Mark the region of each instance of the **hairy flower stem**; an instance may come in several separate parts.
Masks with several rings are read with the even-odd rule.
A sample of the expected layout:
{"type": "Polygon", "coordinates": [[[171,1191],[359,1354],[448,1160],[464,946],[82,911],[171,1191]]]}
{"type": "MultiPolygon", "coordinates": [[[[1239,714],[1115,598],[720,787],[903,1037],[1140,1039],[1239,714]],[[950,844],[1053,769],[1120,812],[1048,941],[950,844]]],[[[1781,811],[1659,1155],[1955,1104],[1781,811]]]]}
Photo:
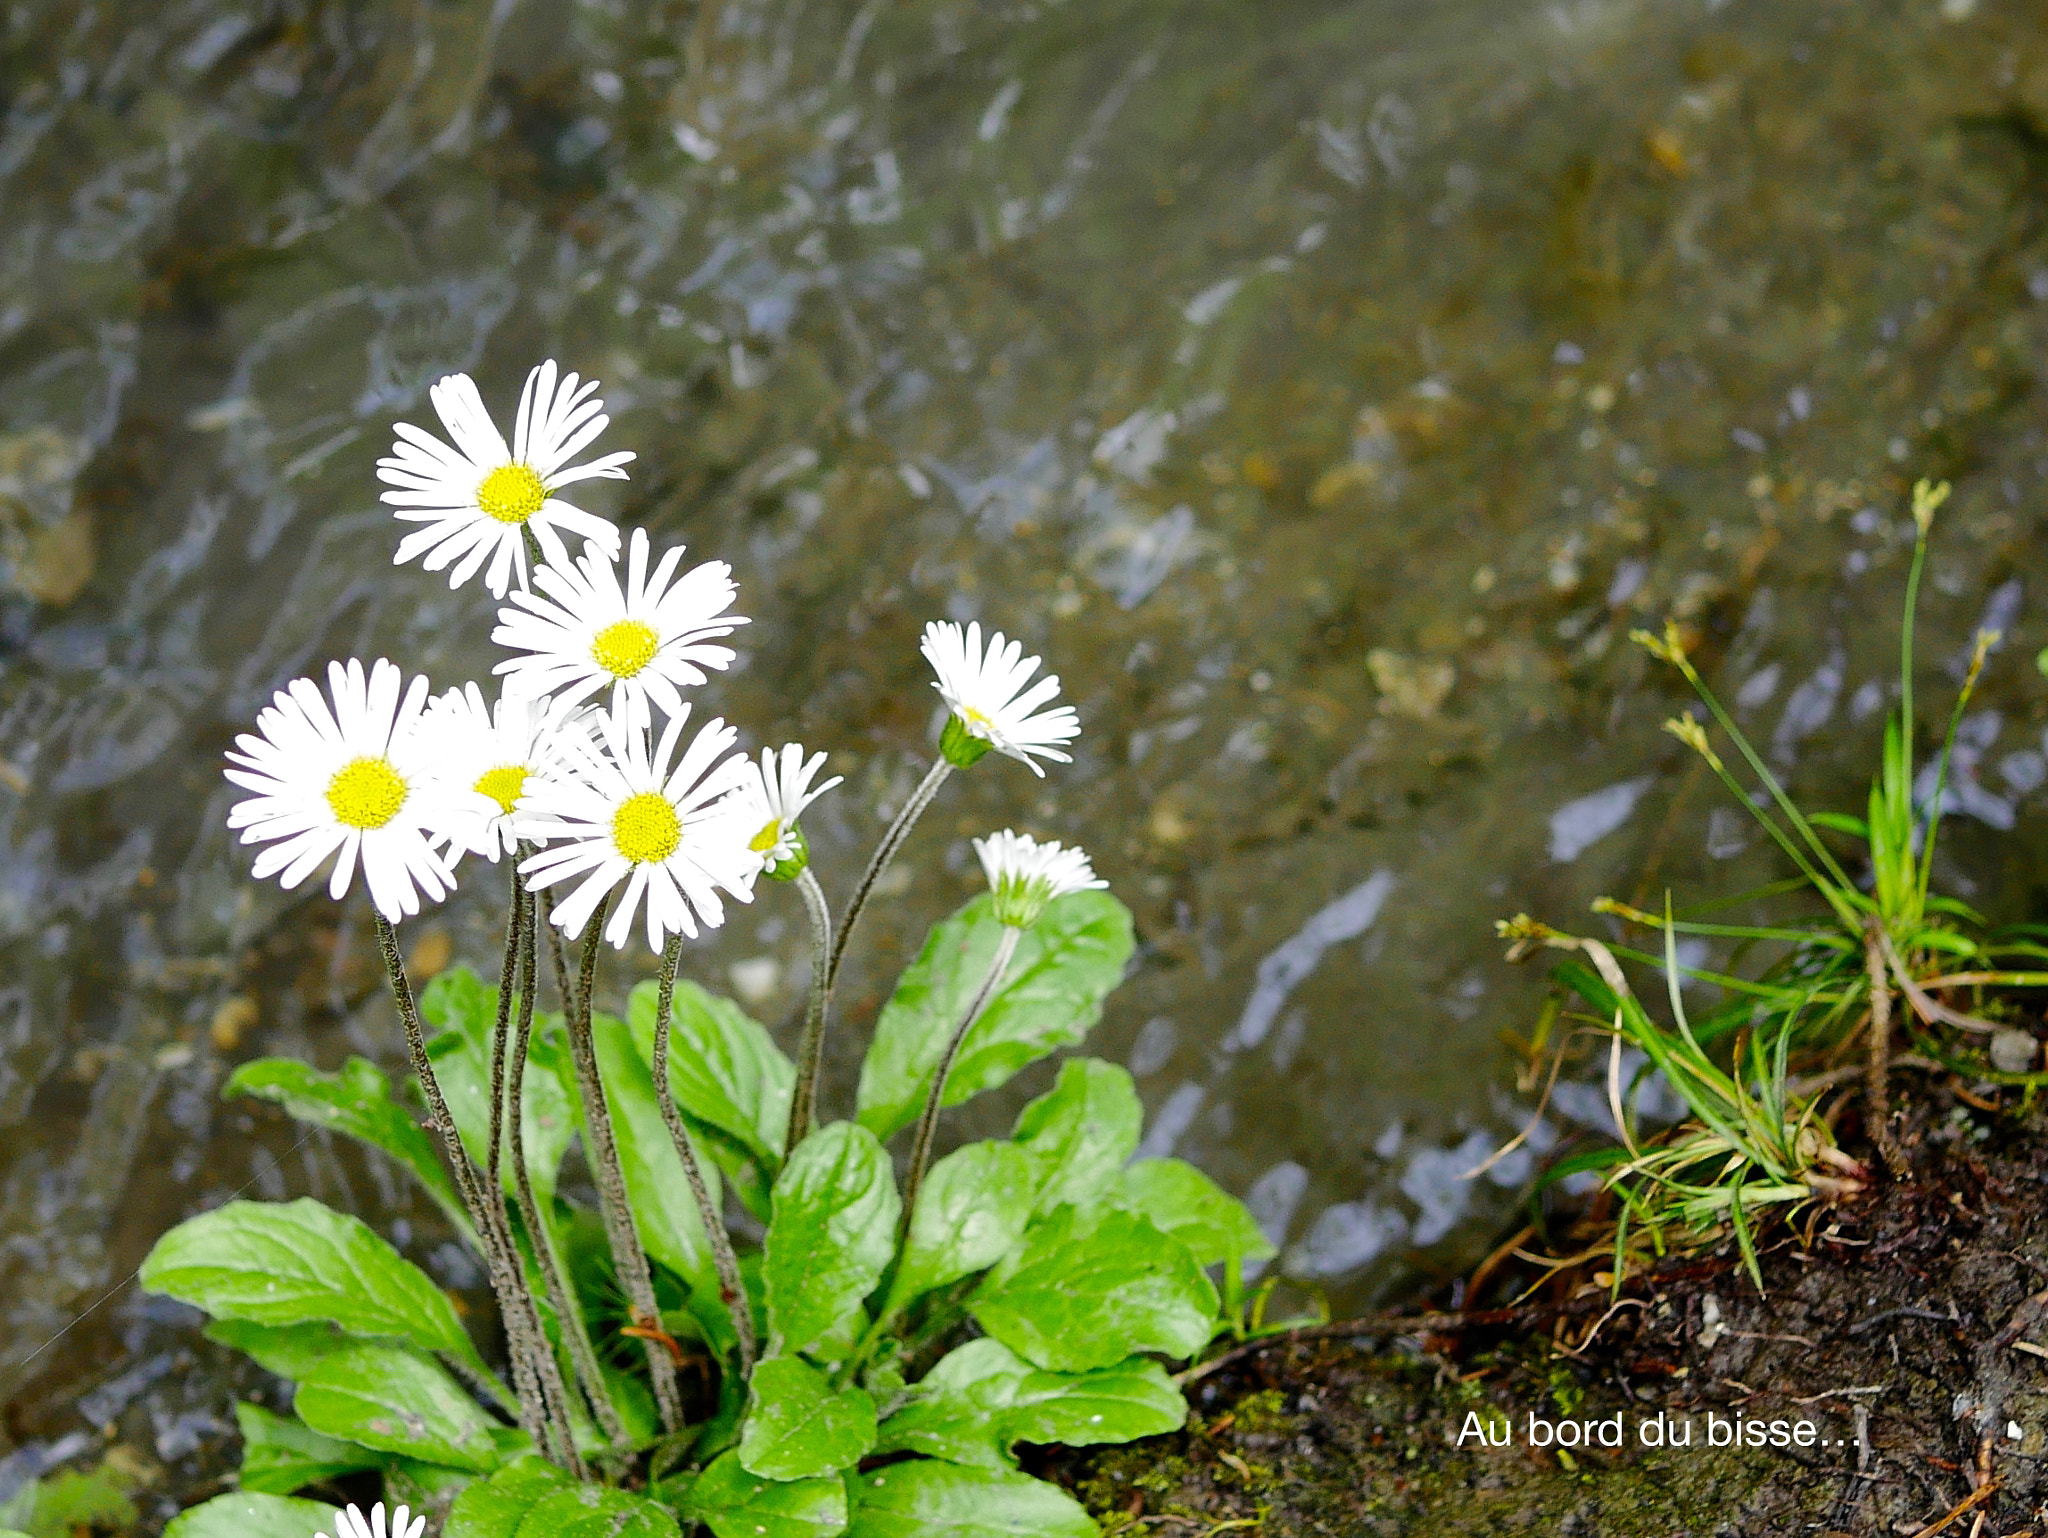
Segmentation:
{"type": "MultiPolygon", "coordinates": [[[[578,1302],[564,1285],[552,1231],[537,1203],[525,1154],[522,1117],[513,1117],[509,1131],[517,1200],[543,1286],[584,1395],[605,1435],[616,1448],[629,1442],[627,1431],[609,1395],[578,1302]]],[[[516,1030],[511,1056],[509,1102],[523,1108],[524,1077],[529,1053],[537,976],[537,900],[525,889],[514,865],[514,909],[521,937],[516,1030]]],[[[571,1442],[571,1470],[581,1479],[580,1461],[571,1442]]],[[[566,1384],[558,1388],[564,1404],[564,1426],[569,1425],[566,1384]]],[[[559,1384],[559,1364],[554,1367],[559,1384]]]]}
{"type": "MultiPolygon", "coordinates": [[[[543,1452],[581,1478],[581,1464],[570,1429],[570,1404],[505,1210],[502,1165],[505,1123],[507,1064],[513,998],[523,944],[524,897],[515,864],[511,872],[506,944],[492,1034],[490,1072],[491,1097],[485,1182],[480,1192],[508,1285],[500,1298],[518,1317],[506,1316],[507,1334],[514,1342],[515,1385],[524,1405],[538,1403],[538,1419],[546,1434],[543,1452]]],[[[521,1116],[516,1112],[511,1118],[518,1146],[514,1156],[524,1168],[521,1116]]]]}
{"type": "Polygon", "coordinates": [[[1866,920],[1866,964],[1870,985],[1870,1019],[1864,1102],[1865,1121],[1873,1141],[1894,1179],[1906,1179],[1911,1168],[1890,1127],[1888,1081],[1891,1026],[1891,981],[1887,973],[1880,919],[1873,915],[1866,920]]]}
{"type": "Polygon", "coordinates": [[[908,1242],[922,1185],[929,1163],[947,1081],[963,1042],[988,1003],[1008,967],[1023,931],[1005,924],[990,968],[948,1041],[936,1069],[931,1089],[917,1126],[905,1187],[898,1239],[899,1255],[908,1242]]]}
{"type": "Polygon", "coordinates": [[[816,1096],[821,1069],[824,1033],[833,980],[831,973],[832,926],[825,894],[808,864],[797,876],[795,883],[803,897],[811,925],[813,948],[811,984],[805,1026],[798,1057],[798,1067],[784,1146],[785,1154],[793,1152],[808,1134],[816,1119],[816,1096]]]}
{"type": "MultiPolygon", "coordinates": [[[[658,1327],[661,1319],[648,1264],[633,1217],[595,1055],[591,1009],[597,953],[610,903],[608,896],[592,914],[584,939],[581,965],[568,1026],[571,1051],[584,1118],[587,1155],[598,1187],[602,1217],[619,1282],[626,1295],[633,1324],[658,1327]]],[[[658,1341],[643,1340],[650,1376],[665,1431],[677,1431],[683,1420],[674,1361],[658,1341]]]]}
{"type": "Polygon", "coordinates": [[[517,1301],[518,1279],[501,1246],[498,1227],[492,1222],[428,1054],[417,1006],[390,920],[373,908],[376,935],[405,1034],[411,1066],[422,1087],[434,1129],[440,1134],[445,1156],[484,1257],[508,1336],[515,1375],[516,1408],[523,1428],[541,1446],[544,1429],[541,1418],[542,1405],[537,1385],[528,1375],[532,1372],[532,1344],[526,1337],[525,1316],[517,1301]]]}
{"type": "Polygon", "coordinates": [[[711,1249],[720,1285],[720,1294],[734,1326],[742,1379],[750,1377],[754,1362],[755,1342],[751,1310],[737,1261],[723,1218],[713,1200],[673,1095],[668,1065],[673,993],[683,936],[670,936],[661,959],[655,1020],[652,1071],[661,1112],[686,1175],[711,1249]]]}
{"type": "Polygon", "coordinates": [[[831,949],[825,972],[825,986],[829,995],[852,933],[877,882],[922,814],[953,769],[951,762],[942,757],[932,767],[888,829],[866,868],[845,911],[831,949]]]}

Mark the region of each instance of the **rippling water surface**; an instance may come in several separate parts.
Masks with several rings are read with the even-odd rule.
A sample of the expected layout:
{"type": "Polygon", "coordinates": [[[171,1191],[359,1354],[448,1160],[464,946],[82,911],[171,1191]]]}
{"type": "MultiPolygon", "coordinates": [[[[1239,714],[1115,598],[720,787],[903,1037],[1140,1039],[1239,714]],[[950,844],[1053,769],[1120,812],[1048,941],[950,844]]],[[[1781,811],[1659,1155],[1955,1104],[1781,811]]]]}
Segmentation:
{"type": "MultiPolygon", "coordinates": [[[[1042,782],[1000,760],[952,782],[913,848],[929,879],[888,890],[852,963],[831,1093],[849,1104],[858,1030],[929,923],[979,884],[967,837],[1004,823],[1086,843],[1139,920],[1141,955],[1093,1044],[1138,1076],[1155,1150],[1183,1153],[1250,1198],[1297,1277],[1346,1306],[1469,1263],[1508,1213],[1526,1165],[1455,1178],[1526,1113],[1502,1032],[1526,1023],[1542,981],[1501,963],[1489,921],[1521,907],[1575,921],[1594,894],[1737,888],[1774,869],[1658,724],[1679,702],[1625,634],[1670,612],[1700,628],[1716,680],[1805,794],[1852,802],[1885,704],[1912,475],[1953,476],[1925,605],[1930,682],[1987,622],[2008,636],[1965,731],[1965,804],[1945,880],[2001,915],[2037,902],[2045,686],[2034,672],[2048,319],[2048,8],[2021,0],[1643,0],[701,0],[27,3],[0,19],[0,1378],[0,1494],[48,1463],[121,1446],[167,1504],[223,1466],[237,1372],[178,1312],[123,1289],[50,1346],[177,1218],[232,1193],[313,1194],[373,1217],[454,1287],[476,1283],[422,1204],[384,1168],[216,1092],[235,1062],[262,1053],[398,1058],[396,1026],[378,1000],[365,911],[253,885],[224,831],[220,752],[279,684],[337,654],[392,655],[444,682],[488,672],[488,598],[391,563],[371,465],[441,372],[470,370],[502,410],[540,355],[601,377],[634,475],[590,504],[735,565],[753,623],[710,701],[759,744],[800,736],[849,776],[809,826],[827,887],[842,891],[934,749],[933,703],[914,639],[928,617],[981,618],[1048,656],[1087,723],[1077,763],[1042,782]]],[[[803,921],[779,887],[690,954],[696,974],[784,1023],[804,987],[803,921]]],[[[490,892],[413,927],[418,961],[488,960],[490,892]]],[[[962,1134],[1004,1126],[1042,1070],[958,1116],[962,1134]]],[[[1566,1085],[1544,1139],[1605,1114],[1566,1085]]]]}

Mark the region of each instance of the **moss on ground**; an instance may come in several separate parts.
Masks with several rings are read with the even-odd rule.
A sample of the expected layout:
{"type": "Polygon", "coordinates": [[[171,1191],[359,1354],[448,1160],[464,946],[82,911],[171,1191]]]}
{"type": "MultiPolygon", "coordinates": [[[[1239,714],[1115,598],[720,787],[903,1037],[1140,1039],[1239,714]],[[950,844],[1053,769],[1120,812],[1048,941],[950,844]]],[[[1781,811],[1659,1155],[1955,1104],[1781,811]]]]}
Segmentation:
{"type": "Polygon", "coordinates": [[[1982,1537],[2035,1532],[2048,1510],[2048,1359],[2024,1348],[2048,1333],[2048,1117],[2015,1101],[2001,1107],[1958,1083],[1918,1101],[1906,1132],[1914,1178],[1822,1216],[1809,1235],[1783,1234],[1767,1256],[1762,1297],[1729,1252],[1675,1258],[1609,1308],[1594,1292],[1579,1298],[1580,1312],[1520,1335],[1489,1330],[1285,1342],[1248,1356],[1191,1387],[1192,1419],[1179,1434],[1086,1454],[1052,1453],[1041,1471],[1070,1485],[1110,1534],[1439,1535],[1599,1534],[1603,1538],[1912,1532],[1976,1498],[1950,1530],[1966,1535],[1982,1510],[1982,1537]],[[1724,1426],[1751,1420],[1811,1425],[1811,1446],[1706,1446],[1709,1416],[1724,1426]],[[1532,1448],[1530,1417],[1546,1423],[1620,1421],[1621,1447],[1532,1448]],[[1688,1446],[1643,1446],[1640,1427],[1660,1416],[1692,1427],[1688,1446]]]}

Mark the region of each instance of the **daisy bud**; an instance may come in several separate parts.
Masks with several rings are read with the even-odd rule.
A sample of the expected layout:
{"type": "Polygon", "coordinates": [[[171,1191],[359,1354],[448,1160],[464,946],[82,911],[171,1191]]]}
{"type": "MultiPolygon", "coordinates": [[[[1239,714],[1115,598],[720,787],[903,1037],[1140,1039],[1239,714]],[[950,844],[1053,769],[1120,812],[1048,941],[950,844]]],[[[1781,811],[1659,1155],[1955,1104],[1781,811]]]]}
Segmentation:
{"type": "Polygon", "coordinates": [[[1078,848],[1065,848],[1056,842],[1041,842],[1008,830],[972,841],[991,887],[994,915],[1004,925],[1021,930],[1034,926],[1052,901],[1075,891],[1106,888],[1107,883],[1095,876],[1086,854],[1078,848]]]}

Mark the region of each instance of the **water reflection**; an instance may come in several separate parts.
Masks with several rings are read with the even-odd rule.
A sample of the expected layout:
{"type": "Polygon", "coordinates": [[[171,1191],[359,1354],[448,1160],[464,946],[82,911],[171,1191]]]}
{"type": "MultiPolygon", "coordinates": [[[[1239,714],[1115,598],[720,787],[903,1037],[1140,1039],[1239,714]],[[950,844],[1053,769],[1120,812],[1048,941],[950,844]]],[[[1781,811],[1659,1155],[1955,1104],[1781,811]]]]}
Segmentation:
{"type": "MultiPolygon", "coordinates": [[[[969,835],[1006,824],[1085,843],[1139,916],[1141,960],[1096,1040],[1140,1075],[1154,1138],[1236,1188],[1342,1307],[1470,1257],[1511,1200],[1512,1170],[1455,1180],[1521,1114],[1500,1032],[1525,1021],[1538,980],[1500,966],[1488,921],[1705,879],[1729,891],[1772,867],[1656,726],[1679,702],[1626,646],[1627,629],[1670,612],[1700,629],[1744,721],[1806,789],[1852,803],[1887,686],[1908,477],[1958,478],[1929,575],[1926,655],[1946,659],[1987,615],[2009,632],[1965,737],[1968,824],[1945,881],[2010,910],[2037,842],[2043,715],[2029,587],[2047,455],[2031,393],[2048,340],[2043,211],[2048,55],[2016,17],[1930,5],[1348,3],[594,0],[575,6],[221,0],[48,4],[8,12],[0,290],[0,1372],[19,1449],[0,1485],[104,1426],[188,1479],[224,1436],[222,1363],[176,1313],[122,1292],[53,1348],[36,1352],[179,1215],[234,1191],[308,1193],[406,1223],[413,1254],[462,1286],[433,1218],[386,1169],[216,1097],[231,1064],[264,1051],[394,1059],[360,914],[250,886],[221,826],[220,751],[281,681],[339,653],[398,656],[442,681],[488,672],[488,602],[390,562],[371,464],[441,371],[467,368],[501,404],[544,352],[602,379],[636,478],[597,507],[735,565],[754,624],[716,702],[751,738],[825,744],[850,778],[810,829],[821,874],[840,890],[929,757],[933,710],[914,639],[926,618],[983,619],[1052,659],[1085,718],[1079,761],[1053,785],[998,771],[959,779],[919,836],[938,882],[885,897],[843,986],[861,1020],[930,922],[974,885],[969,835]]],[[[691,955],[695,972],[780,1023],[804,989],[802,924],[765,900],[691,955]]],[[[426,958],[485,954],[485,917],[462,903],[413,936],[426,958]]],[[[1031,1077],[961,1119],[963,1137],[1007,1123],[1031,1077]]]]}

